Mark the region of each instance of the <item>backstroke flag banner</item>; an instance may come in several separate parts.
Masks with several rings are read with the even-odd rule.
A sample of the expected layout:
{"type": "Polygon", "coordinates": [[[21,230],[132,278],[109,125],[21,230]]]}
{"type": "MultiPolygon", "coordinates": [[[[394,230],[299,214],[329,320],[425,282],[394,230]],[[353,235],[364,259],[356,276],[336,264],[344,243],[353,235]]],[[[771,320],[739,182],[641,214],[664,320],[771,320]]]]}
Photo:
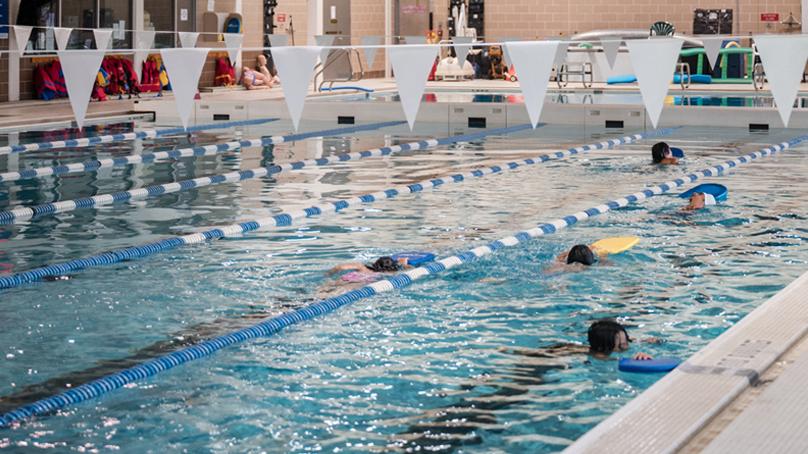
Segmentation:
{"type": "Polygon", "coordinates": [[[620,48],[621,41],[617,40],[603,39],[601,43],[610,69],[614,69],[614,65],[620,48]]]}
{"type": "Polygon", "coordinates": [[[227,49],[228,55],[232,65],[235,65],[237,58],[242,46],[243,38],[243,34],[237,33],[225,33],[224,36],[225,45],[227,49]]]}
{"type": "MultiPolygon", "coordinates": [[[[383,44],[383,36],[363,36],[360,41],[362,46],[377,46],[383,44]]],[[[368,69],[372,68],[378,48],[376,47],[367,47],[363,49],[368,69]]]]}
{"type": "Polygon", "coordinates": [[[720,51],[723,42],[725,38],[719,37],[720,38],[708,37],[698,37],[702,40],[704,49],[708,62],[708,68],[714,68],[717,64],[720,51]]]}
{"type": "Polygon", "coordinates": [[[523,96],[525,105],[533,128],[538,124],[543,107],[546,93],[559,42],[555,41],[524,41],[520,42],[507,42],[505,45],[513,62],[523,96]]]}
{"type": "Polygon", "coordinates": [[[78,128],[82,130],[91,94],[104,54],[104,50],[72,50],[57,52],[65,79],[65,83],[69,99],[78,128]]]}
{"type": "Polygon", "coordinates": [[[198,40],[199,32],[179,32],[178,34],[182,49],[183,48],[192,48],[196,47],[196,44],[198,40]]]}
{"type": "Polygon", "coordinates": [[[808,56],[808,36],[768,35],[755,36],[754,40],[757,46],[770,88],[783,123],[787,128],[808,56]]]}
{"type": "Polygon", "coordinates": [[[438,46],[430,45],[400,45],[387,48],[398,88],[400,100],[408,123],[411,130],[413,129],[429,74],[438,54],[438,46]]]}
{"type": "Polygon", "coordinates": [[[72,28],[58,27],[53,27],[54,34],[57,45],[57,50],[66,50],[69,42],[70,35],[72,31],[72,28]]]}
{"type": "Polygon", "coordinates": [[[286,103],[295,131],[297,131],[299,123],[303,110],[306,97],[308,93],[310,80],[322,48],[318,46],[285,46],[272,49],[272,55],[281,81],[281,85],[286,103]]]}
{"type": "Polygon", "coordinates": [[[183,127],[187,129],[192,114],[194,110],[194,100],[203,66],[206,60],[209,49],[203,48],[176,48],[172,49],[161,49],[161,54],[171,85],[177,110],[183,127]]]}
{"type": "MultiPolygon", "coordinates": [[[[332,46],[335,39],[335,35],[316,35],[315,39],[317,46],[326,47],[332,46]]],[[[328,56],[331,51],[331,49],[326,48],[321,51],[320,58],[322,64],[325,64],[328,56]]]]}
{"type": "Polygon", "coordinates": [[[665,98],[671,83],[683,41],[677,38],[659,38],[644,40],[630,40],[626,41],[629,51],[630,59],[636,75],[645,107],[652,125],[656,129],[663,107],[665,98]]]}
{"type": "Polygon", "coordinates": [[[101,50],[106,50],[109,48],[113,31],[112,29],[94,29],[93,32],[96,45],[96,49],[101,50]]]}
{"type": "Polygon", "coordinates": [[[464,36],[457,36],[452,38],[453,44],[454,49],[460,66],[462,68],[466,60],[466,58],[472,46],[473,38],[464,36]]]}
{"type": "Polygon", "coordinates": [[[22,53],[27,46],[33,27],[27,26],[14,25],[12,28],[19,52],[22,53]]]}

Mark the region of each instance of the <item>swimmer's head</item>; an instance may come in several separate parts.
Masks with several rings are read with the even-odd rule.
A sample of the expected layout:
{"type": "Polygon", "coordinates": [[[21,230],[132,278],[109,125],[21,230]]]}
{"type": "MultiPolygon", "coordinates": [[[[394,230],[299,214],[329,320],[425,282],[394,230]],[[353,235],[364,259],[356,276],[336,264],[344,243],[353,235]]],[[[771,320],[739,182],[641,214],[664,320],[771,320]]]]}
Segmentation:
{"type": "Polygon", "coordinates": [[[689,202],[689,209],[701,209],[705,207],[706,203],[706,197],[704,193],[696,192],[691,195],[689,202]]]}
{"type": "Polygon", "coordinates": [[[652,148],[652,159],[653,163],[660,163],[664,159],[673,155],[668,144],[664,142],[659,142],[654,144],[652,148]]]}
{"type": "Polygon", "coordinates": [[[567,256],[567,264],[581,263],[581,264],[589,266],[593,265],[595,263],[596,259],[595,255],[591,249],[586,245],[579,244],[572,247],[567,256]]]}
{"type": "Polygon", "coordinates": [[[623,351],[628,350],[630,339],[625,328],[619,323],[610,319],[604,319],[592,323],[588,331],[588,339],[590,350],[594,353],[609,354],[615,351],[623,351]]]}
{"type": "Polygon", "coordinates": [[[371,270],[375,272],[393,272],[398,271],[400,267],[399,263],[395,261],[392,257],[385,256],[379,258],[373,263],[365,266],[371,270]]]}

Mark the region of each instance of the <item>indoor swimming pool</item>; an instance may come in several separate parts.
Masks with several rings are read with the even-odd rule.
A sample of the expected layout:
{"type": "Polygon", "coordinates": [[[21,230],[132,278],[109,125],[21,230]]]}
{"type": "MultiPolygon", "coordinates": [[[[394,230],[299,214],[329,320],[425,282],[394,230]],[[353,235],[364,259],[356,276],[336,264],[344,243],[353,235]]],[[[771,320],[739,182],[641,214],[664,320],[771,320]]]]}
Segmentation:
{"type": "MultiPolygon", "coordinates": [[[[744,92],[712,92],[671,90],[665,101],[665,105],[762,108],[770,109],[774,107],[773,97],[768,93],[744,92]]],[[[610,91],[578,89],[576,90],[549,90],[545,98],[546,102],[556,104],[625,105],[644,105],[640,91],[610,91]]],[[[513,92],[472,92],[444,89],[425,93],[422,97],[423,103],[441,103],[524,104],[524,98],[515,86],[513,92]]],[[[317,101],[340,101],[400,102],[397,92],[377,92],[371,93],[327,96],[319,97],[317,101]]],[[[808,108],[808,98],[799,95],[795,104],[797,108],[808,108]]]]}
{"type": "MultiPolygon", "coordinates": [[[[214,354],[49,415],[0,430],[0,449],[94,450],[222,452],[553,452],[561,450],[662,377],[618,372],[615,361],[555,353],[559,344],[585,344],[588,325],[597,318],[615,317],[628,326],[632,338],[660,337],[665,343],[633,345],[631,351],[687,358],[805,271],[807,251],[808,141],[773,156],[699,180],[729,186],[728,202],[687,214],[676,189],[420,280],[403,289],[366,298],[271,336],[226,347],[214,354]],[[554,258],[574,245],[627,234],[641,237],[641,243],[582,272],[557,271],[554,258]]],[[[798,129],[750,132],[746,129],[682,127],[665,134],[511,170],[507,164],[645,131],[558,126],[452,131],[437,126],[412,133],[401,123],[356,127],[307,123],[307,138],[198,156],[0,182],[0,211],[106,195],[192,179],[421,141],[420,149],[311,165],[266,176],[163,192],[150,190],[148,198],[88,206],[0,224],[0,279],[44,266],[286,212],[493,166],[501,171],[390,199],[354,204],[338,213],[297,221],[291,225],[173,249],[132,260],[67,272],[65,276],[0,290],[4,316],[0,320],[0,414],[204,340],[259,323],[264,319],[349,290],[326,271],[337,265],[415,249],[450,256],[755,151],[808,133],[798,129]],[[686,150],[680,166],[651,167],[650,146],[659,139],[686,150]],[[474,133],[468,140],[427,148],[424,140],[474,133]]],[[[274,122],[62,149],[45,149],[0,155],[0,173],[223,143],[236,139],[289,135],[289,121],[274,122]]],[[[0,138],[24,142],[64,140],[76,132],[54,131],[0,138]]],[[[106,125],[93,134],[118,134],[155,126],[141,122],[106,125]]]]}

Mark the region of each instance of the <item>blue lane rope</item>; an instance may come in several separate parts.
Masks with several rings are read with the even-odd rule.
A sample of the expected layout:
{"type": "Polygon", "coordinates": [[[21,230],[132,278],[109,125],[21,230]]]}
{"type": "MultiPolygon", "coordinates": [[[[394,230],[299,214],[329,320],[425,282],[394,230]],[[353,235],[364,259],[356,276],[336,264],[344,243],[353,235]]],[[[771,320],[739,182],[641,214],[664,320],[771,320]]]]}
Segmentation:
{"type": "MultiPolygon", "coordinates": [[[[414,142],[388,147],[378,148],[359,152],[343,153],[332,156],[287,163],[281,165],[275,164],[216,175],[149,186],[132,190],[56,202],[51,202],[29,207],[21,206],[5,211],[0,211],[0,225],[13,224],[35,218],[82,209],[93,208],[112,204],[161,196],[165,194],[176,193],[213,185],[238,182],[250,179],[276,175],[285,172],[294,171],[313,166],[323,166],[338,162],[385,156],[395,152],[411,150],[421,150],[463,141],[467,141],[491,135],[518,131],[530,127],[528,124],[513,127],[487,130],[483,132],[414,142]]],[[[373,129],[401,124],[401,121],[361,126],[293,135],[284,137],[286,141],[299,140],[311,137],[373,129]]],[[[272,138],[230,142],[236,146],[261,146],[264,142],[271,143],[272,138]]],[[[230,144],[219,144],[201,148],[216,147],[224,151],[230,144]]]]}
{"type": "Polygon", "coordinates": [[[122,167],[134,164],[149,164],[159,160],[206,156],[218,154],[242,148],[263,146],[288,142],[310,138],[352,133],[369,130],[373,130],[401,124],[398,120],[392,122],[374,123],[366,125],[347,127],[293,134],[282,136],[281,135],[262,138],[250,139],[200,146],[111,158],[89,160],[84,162],[47,167],[31,168],[20,171],[0,173],[0,182],[10,182],[49,176],[77,173],[94,172],[104,168],[122,167]]]}
{"type": "Polygon", "coordinates": [[[29,151],[49,150],[70,147],[84,147],[104,143],[111,143],[160,137],[168,135],[186,134],[192,132],[262,124],[277,121],[277,118],[261,118],[249,120],[230,121],[194,126],[190,127],[186,130],[182,128],[171,128],[158,130],[153,129],[127,133],[123,133],[54,141],[12,145],[0,147],[0,155],[19,153],[29,151]]]}
{"type": "Polygon", "coordinates": [[[492,174],[512,170],[522,166],[539,164],[552,160],[562,159],[575,154],[608,148],[642,139],[669,133],[672,130],[661,130],[646,134],[639,134],[556,152],[517,162],[513,161],[504,164],[474,170],[464,174],[458,174],[445,178],[435,178],[404,186],[400,186],[369,194],[358,196],[351,199],[328,202],[302,209],[285,211],[272,216],[220,227],[209,228],[200,232],[179,237],[174,237],[143,245],[119,249],[87,257],[50,265],[19,273],[0,277],[0,289],[16,287],[25,283],[37,281],[47,276],[58,276],[84,269],[117,263],[122,261],[146,257],[182,246],[202,243],[211,240],[245,233],[256,230],[290,226],[297,219],[339,212],[352,206],[374,203],[379,200],[394,198],[401,194],[414,193],[452,183],[461,183],[468,179],[479,178],[492,174]]]}
{"type": "Polygon", "coordinates": [[[514,246],[534,238],[555,233],[582,220],[602,214],[646,199],[696,181],[703,177],[716,176],[732,168],[772,155],[808,140],[808,136],[800,136],[789,141],[778,144],[726,161],[722,164],[689,174],[666,183],[644,189],[638,192],[538,226],[492,242],[486,245],[418,267],[366,286],[268,319],[253,326],[211,339],[79,386],[64,392],[18,408],[0,416],[0,429],[35,417],[50,414],[62,408],[95,398],[134,382],[148,378],[188,362],[207,357],[226,347],[277,333],[287,327],[310,320],[362,299],[409,286],[415,281],[476,260],[506,247],[514,246]]]}

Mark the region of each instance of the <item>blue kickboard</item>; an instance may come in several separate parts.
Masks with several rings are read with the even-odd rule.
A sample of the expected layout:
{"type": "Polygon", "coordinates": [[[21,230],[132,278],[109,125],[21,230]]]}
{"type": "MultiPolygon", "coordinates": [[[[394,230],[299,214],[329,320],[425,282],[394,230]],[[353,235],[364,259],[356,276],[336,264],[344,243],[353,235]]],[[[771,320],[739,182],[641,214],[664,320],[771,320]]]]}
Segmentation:
{"type": "Polygon", "coordinates": [[[690,189],[680,194],[679,197],[686,199],[690,198],[693,193],[698,192],[710,194],[715,198],[716,202],[723,202],[727,200],[728,194],[728,190],[726,186],[714,183],[704,183],[690,189]]]}
{"type": "Polygon", "coordinates": [[[405,252],[398,253],[392,256],[393,259],[397,261],[397,260],[405,258],[407,259],[407,264],[411,266],[416,267],[421,265],[432,261],[436,258],[435,254],[425,252],[413,251],[409,251],[405,252]]]}
{"type": "Polygon", "coordinates": [[[671,357],[662,357],[657,359],[647,360],[636,360],[629,358],[620,358],[618,365],[618,369],[623,372],[644,373],[654,373],[667,372],[674,369],[682,362],[679,358],[671,357]]]}

